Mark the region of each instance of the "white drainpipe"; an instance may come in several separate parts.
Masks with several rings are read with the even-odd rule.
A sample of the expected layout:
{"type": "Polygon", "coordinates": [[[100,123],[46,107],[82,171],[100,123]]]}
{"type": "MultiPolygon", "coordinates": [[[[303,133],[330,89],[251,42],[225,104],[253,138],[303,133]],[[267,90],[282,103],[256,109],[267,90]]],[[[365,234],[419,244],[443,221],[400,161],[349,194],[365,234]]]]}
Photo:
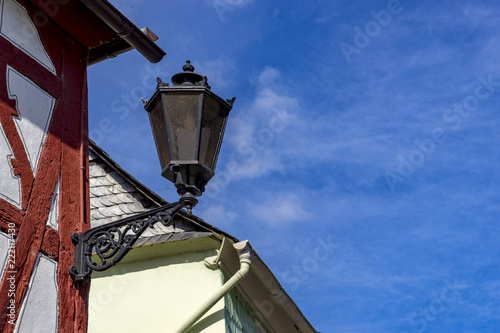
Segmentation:
{"type": "Polygon", "coordinates": [[[247,241],[243,241],[233,245],[239,254],[240,264],[240,268],[234,275],[195,312],[174,332],[177,333],[183,333],[193,325],[207,312],[223,297],[241,281],[249,272],[251,263],[251,251],[247,241]]]}

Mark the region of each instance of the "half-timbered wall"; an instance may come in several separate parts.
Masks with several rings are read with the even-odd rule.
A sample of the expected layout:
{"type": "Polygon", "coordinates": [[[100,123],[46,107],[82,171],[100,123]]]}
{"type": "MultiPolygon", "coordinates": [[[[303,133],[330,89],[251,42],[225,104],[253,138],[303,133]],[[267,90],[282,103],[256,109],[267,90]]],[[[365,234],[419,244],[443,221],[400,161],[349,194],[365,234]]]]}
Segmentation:
{"type": "Polygon", "coordinates": [[[23,333],[44,332],[86,332],[86,326],[88,286],[75,286],[68,273],[68,269],[73,263],[73,246],[69,235],[88,228],[88,161],[86,67],[87,51],[27,1],[0,0],[0,276],[0,333],[19,332],[23,333]]]}

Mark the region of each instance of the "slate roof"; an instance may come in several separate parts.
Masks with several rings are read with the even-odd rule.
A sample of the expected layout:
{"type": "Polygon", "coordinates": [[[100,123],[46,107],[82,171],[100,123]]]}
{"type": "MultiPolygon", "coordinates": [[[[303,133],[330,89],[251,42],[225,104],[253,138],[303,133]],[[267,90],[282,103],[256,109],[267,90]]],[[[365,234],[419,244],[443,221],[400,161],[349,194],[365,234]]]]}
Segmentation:
{"type": "Polygon", "coordinates": [[[115,162],[100,148],[94,142],[90,142],[89,149],[89,171],[91,218],[91,226],[93,227],[101,225],[137,214],[168,203],[158,195],[146,187],[125,171],[115,162]]]}

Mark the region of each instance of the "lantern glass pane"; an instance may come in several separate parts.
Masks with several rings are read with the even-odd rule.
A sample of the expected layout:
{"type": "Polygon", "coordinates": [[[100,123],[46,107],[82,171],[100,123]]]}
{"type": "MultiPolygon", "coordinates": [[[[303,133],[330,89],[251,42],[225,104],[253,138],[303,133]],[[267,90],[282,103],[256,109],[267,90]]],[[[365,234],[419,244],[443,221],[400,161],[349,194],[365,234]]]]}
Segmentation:
{"type": "Polygon", "coordinates": [[[164,116],[164,112],[160,97],[154,101],[154,104],[151,109],[152,111],[148,112],[150,122],[153,133],[154,139],[162,170],[169,164],[171,159],[167,136],[167,130],[164,116]]]}
{"type": "Polygon", "coordinates": [[[188,160],[197,160],[196,155],[198,134],[197,125],[199,117],[200,107],[200,92],[176,92],[165,96],[166,112],[170,136],[172,152],[172,159],[177,161],[188,160]]]}
{"type": "Polygon", "coordinates": [[[201,163],[213,171],[215,171],[217,157],[220,147],[224,130],[227,110],[223,109],[219,101],[209,94],[205,94],[203,109],[203,114],[202,118],[201,131],[200,150],[199,159],[201,163]]]}

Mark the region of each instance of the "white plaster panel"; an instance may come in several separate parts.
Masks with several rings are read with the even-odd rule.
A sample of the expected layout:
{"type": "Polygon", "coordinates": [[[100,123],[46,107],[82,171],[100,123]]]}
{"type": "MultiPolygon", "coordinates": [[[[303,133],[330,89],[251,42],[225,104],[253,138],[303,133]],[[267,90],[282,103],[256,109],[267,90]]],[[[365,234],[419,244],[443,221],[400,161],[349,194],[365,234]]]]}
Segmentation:
{"type": "Polygon", "coordinates": [[[54,230],[58,231],[58,221],[59,199],[60,177],[57,182],[52,200],[52,202],[49,214],[46,225],[51,226],[54,230]]]}
{"type": "Polygon", "coordinates": [[[25,298],[21,307],[18,321],[14,332],[19,333],[56,333],[58,330],[58,299],[57,276],[57,263],[54,261],[39,253],[36,265],[31,277],[29,286],[25,298]]]}
{"type": "Polygon", "coordinates": [[[55,103],[55,99],[29,79],[21,74],[11,67],[7,65],[7,87],[10,99],[16,99],[16,108],[19,114],[19,118],[15,117],[15,123],[24,145],[34,174],[35,174],[45,138],[47,133],[55,103]]]}
{"type": "Polygon", "coordinates": [[[13,0],[0,0],[0,9],[1,13],[0,18],[0,34],[14,45],[39,63],[49,71],[55,75],[57,74],[54,66],[42,43],[36,27],[34,24],[25,8],[17,2],[13,0]]]}
{"type": "Polygon", "coordinates": [[[5,270],[9,253],[10,241],[11,239],[6,233],[0,232],[0,268],[1,266],[0,281],[3,277],[5,270]]]}
{"type": "Polygon", "coordinates": [[[21,186],[19,177],[14,175],[10,159],[13,158],[13,153],[3,130],[2,126],[0,126],[0,197],[19,208],[21,208],[21,186]]]}

